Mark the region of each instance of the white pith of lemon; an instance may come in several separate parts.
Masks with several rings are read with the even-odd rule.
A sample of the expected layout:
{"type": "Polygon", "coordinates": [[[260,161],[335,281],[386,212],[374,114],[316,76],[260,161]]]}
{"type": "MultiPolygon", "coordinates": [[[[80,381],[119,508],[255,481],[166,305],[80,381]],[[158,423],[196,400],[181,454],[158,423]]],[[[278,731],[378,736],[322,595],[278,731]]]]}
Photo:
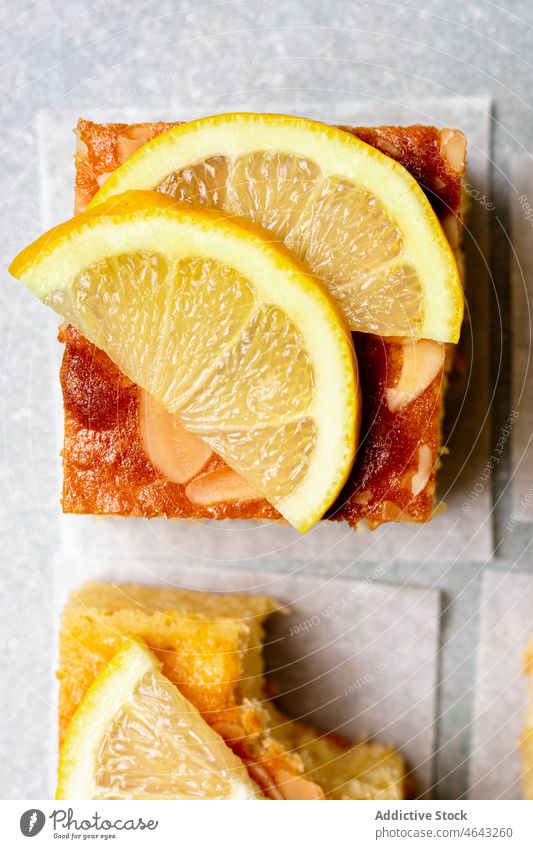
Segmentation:
{"type": "Polygon", "coordinates": [[[250,778],[244,765],[223,740],[205,721],[199,712],[161,672],[159,661],[147,648],[134,642],[127,642],[101,672],[86,693],[71,721],[62,746],[58,772],[57,799],[202,799],[251,800],[263,798],[259,788],[250,778]]]}
{"type": "Polygon", "coordinates": [[[330,297],[287,251],[268,242],[263,231],[220,212],[181,204],[156,192],[130,192],[51,230],[18,256],[9,270],[109,356],[121,370],[205,441],[261,493],[300,531],[305,532],[324,514],[342,488],[353,462],[360,417],[359,389],[351,336],[330,297]]]}
{"type": "Polygon", "coordinates": [[[110,176],[91,202],[92,209],[114,195],[132,189],[156,189],[192,203],[218,207],[250,219],[272,231],[324,281],[339,304],[351,329],[395,336],[408,336],[457,343],[463,315],[463,296],[456,261],[437,218],[420,186],[403,166],[351,134],[317,122],[289,116],[237,113],[210,117],[180,125],[147,142],[110,176]]]}

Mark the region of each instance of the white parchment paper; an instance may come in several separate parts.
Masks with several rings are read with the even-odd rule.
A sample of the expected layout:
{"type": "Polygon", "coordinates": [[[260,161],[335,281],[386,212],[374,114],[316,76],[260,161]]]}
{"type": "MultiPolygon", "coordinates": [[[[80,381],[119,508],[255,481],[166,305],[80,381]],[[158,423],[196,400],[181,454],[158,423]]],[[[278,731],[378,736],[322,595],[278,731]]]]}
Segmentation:
{"type": "Polygon", "coordinates": [[[429,795],[431,791],[436,719],[436,691],[438,674],[439,618],[439,591],[378,583],[379,570],[370,573],[364,581],[258,571],[177,567],[175,561],[104,560],[96,562],[79,557],[56,565],[56,597],[58,616],[70,591],[88,578],[153,585],[179,586],[209,591],[266,593],[290,606],[290,615],[275,615],[269,622],[265,651],[269,680],[276,685],[282,707],[290,716],[302,718],[323,730],[339,732],[354,741],[364,734],[399,748],[406,757],[417,795],[429,795]]]}
{"type": "Polygon", "coordinates": [[[470,797],[474,799],[521,799],[521,760],[518,745],[524,726],[524,715],[527,699],[527,680],[523,673],[523,653],[533,633],[533,574],[487,570],[483,577],[480,633],[470,768],[470,797]]]}
{"type": "MultiPolygon", "coordinates": [[[[175,557],[183,562],[192,558],[210,563],[233,561],[283,569],[288,562],[304,561],[310,564],[332,558],[346,564],[358,560],[378,562],[384,558],[392,560],[456,559],[485,560],[492,554],[490,475],[485,474],[488,455],[488,282],[485,261],[487,253],[486,207],[474,199],[486,196],[489,155],[488,99],[484,98],[451,98],[401,105],[385,102],[339,102],[328,105],[327,112],[292,92],[256,92],[234,101],[223,98],[212,105],[212,112],[233,110],[282,111],[356,125],[427,123],[462,128],[468,136],[468,181],[473,199],[467,227],[467,289],[469,302],[463,332],[464,373],[451,381],[447,402],[447,446],[450,452],[439,475],[441,497],[448,509],[426,526],[388,524],[373,532],[351,530],[343,523],[322,522],[303,538],[292,528],[275,523],[232,522],[228,523],[102,518],[62,516],[62,545],[65,556],[74,557],[80,552],[97,556],[175,557]]],[[[53,111],[40,113],[41,187],[44,223],[47,227],[73,214],[74,138],[72,131],[79,114],[53,111]]],[[[191,105],[177,106],[171,111],[148,114],[129,109],[111,113],[92,108],[83,112],[83,117],[99,120],[139,121],[198,117],[191,105]]],[[[60,347],[50,363],[51,381],[57,382],[60,347]]],[[[62,414],[58,403],[58,453],[62,436],[62,414]]]]}
{"type": "Polygon", "coordinates": [[[533,156],[521,156],[512,161],[510,198],[512,257],[511,289],[512,299],[512,408],[517,413],[512,434],[512,523],[533,522],[533,368],[531,364],[533,332],[532,312],[533,298],[533,156]]]}

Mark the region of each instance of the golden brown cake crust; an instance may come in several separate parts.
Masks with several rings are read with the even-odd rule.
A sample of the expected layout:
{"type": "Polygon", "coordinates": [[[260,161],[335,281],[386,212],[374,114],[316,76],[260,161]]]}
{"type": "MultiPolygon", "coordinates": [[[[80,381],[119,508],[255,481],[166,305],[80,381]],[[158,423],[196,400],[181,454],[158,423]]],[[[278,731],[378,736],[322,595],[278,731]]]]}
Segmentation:
{"type": "MultiPolygon", "coordinates": [[[[139,435],[139,390],[118,371],[108,358],[69,326],[61,331],[60,340],[66,344],[61,373],[65,418],[63,508],[64,512],[169,517],[279,519],[277,512],[262,497],[254,501],[228,501],[206,506],[189,501],[185,493],[185,486],[168,481],[148,460],[139,435]]],[[[391,412],[385,400],[386,387],[394,386],[402,367],[403,350],[400,342],[364,334],[354,334],[363,394],[363,422],[359,454],[346,487],[328,517],[355,525],[363,519],[373,528],[385,521],[425,522],[431,518],[435,488],[435,469],[438,457],[444,368],[418,397],[402,410],[391,412]],[[411,483],[420,463],[419,448],[424,444],[431,453],[431,470],[421,491],[413,494],[411,483]]],[[[441,219],[460,214],[461,173],[452,169],[443,151],[442,132],[432,127],[343,128],[401,162],[421,183],[441,219]]],[[[109,174],[142,143],[176,124],[100,125],[80,119],[77,130],[78,138],[76,186],[77,209],[83,208],[109,174]]],[[[213,455],[199,477],[225,465],[221,459],[213,455]]]]}

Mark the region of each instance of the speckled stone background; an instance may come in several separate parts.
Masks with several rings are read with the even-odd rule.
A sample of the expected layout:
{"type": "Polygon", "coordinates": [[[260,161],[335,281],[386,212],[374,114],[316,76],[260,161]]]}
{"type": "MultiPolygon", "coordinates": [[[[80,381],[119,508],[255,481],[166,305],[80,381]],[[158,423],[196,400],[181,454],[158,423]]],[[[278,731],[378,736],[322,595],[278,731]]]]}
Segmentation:
{"type": "MultiPolygon", "coordinates": [[[[508,227],[510,205],[516,201],[516,190],[509,177],[515,157],[533,150],[533,8],[529,0],[510,0],[496,4],[482,0],[410,0],[406,2],[318,2],[140,2],[43,0],[37,3],[3,0],[0,11],[1,221],[1,341],[2,501],[0,653],[3,661],[0,682],[0,796],[4,798],[46,798],[53,792],[49,782],[49,705],[55,623],[51,605],[52,563],[57,547],[57,491],[47,453],[55,451],[52,428],[54,400],[47,389],[48,372],[40,365],[56,323],[6,272],[7,263],[17,250],[39,232],[39,154],[35,126],[39,109],[69,108],[89,116],[94,108],[117,109],[131,105],[153,116],[154,103],[180,116],[180,108],[194,106],[200,114],[223,110],[225,98],[234,103],[240,94],[249,105],[255,91],[284,92],[284,102],[304,91],[326,109],[337,99],[382,99],[384,103],[445,96],[488,95],[492,98],[492,186],[489,213],[491,286],[491,441],[496,446],[511,410],[510,381],[511,348],[509,262],[511,252],[508,227]]],[[[422,563],[384,563],[384,579],[443,590],[438,740],[434,769],[434,795],[454,799],[467,793],[473,698],[483,562],[429,560],[422,563]]],[[[532,526],[511,519],[509,439],[488,483],[493,492],[494,553],[489,562],[494,569],[531,571],[532,526]]],[[[349,574],[365,576],[365,563],[356,563],[349,574]]],[[[325,559],[314,570],[325,575],[333,567],[325,559]]]]}

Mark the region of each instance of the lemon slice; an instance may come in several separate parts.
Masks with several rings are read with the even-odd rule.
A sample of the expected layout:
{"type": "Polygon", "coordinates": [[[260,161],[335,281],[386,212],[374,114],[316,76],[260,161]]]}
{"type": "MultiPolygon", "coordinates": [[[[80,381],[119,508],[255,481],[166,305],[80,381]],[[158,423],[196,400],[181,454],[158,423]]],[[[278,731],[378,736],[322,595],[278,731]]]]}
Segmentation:
{"type": "Polygon", "coordinates": [[[20,254],[9,270],[103,351],[133,380],[180,420],[184,427],[202,438],[302,533],[309,529],[328,509],[344,484],[353,462],[360,415],[358,379],[351,337],[330,297],[286,251],[265,241],[264,231],[217,211],[181,204],[156,192],[132,192],[54,228],[20,254]]]}
{"type": "Polygon", "coordinates": [[[437,218],[421,188],[403,166],[347,132],[319,123],[289,116],[236,113],[210,117],[180,125],[146,143],[108,178],[91,203],[92,207],[127,189],[154,189],[196,204],[218,207],[247,218],[271,230],[323,280],[340,305],[352,330],[457,343],[463,315],[463,297],[456,262],[437,218]]]}
{"type": "Polygon", "coordinates": [[[250,778],[244,765],[223,740],[205,721],[199,712],[161,672],[158,660],[148,649],[134,642],[127,642],[102,671],[86,693],[69,725],[60,754],[57,799],[242,799],[263,799],[260,789],[250,778]]]}

